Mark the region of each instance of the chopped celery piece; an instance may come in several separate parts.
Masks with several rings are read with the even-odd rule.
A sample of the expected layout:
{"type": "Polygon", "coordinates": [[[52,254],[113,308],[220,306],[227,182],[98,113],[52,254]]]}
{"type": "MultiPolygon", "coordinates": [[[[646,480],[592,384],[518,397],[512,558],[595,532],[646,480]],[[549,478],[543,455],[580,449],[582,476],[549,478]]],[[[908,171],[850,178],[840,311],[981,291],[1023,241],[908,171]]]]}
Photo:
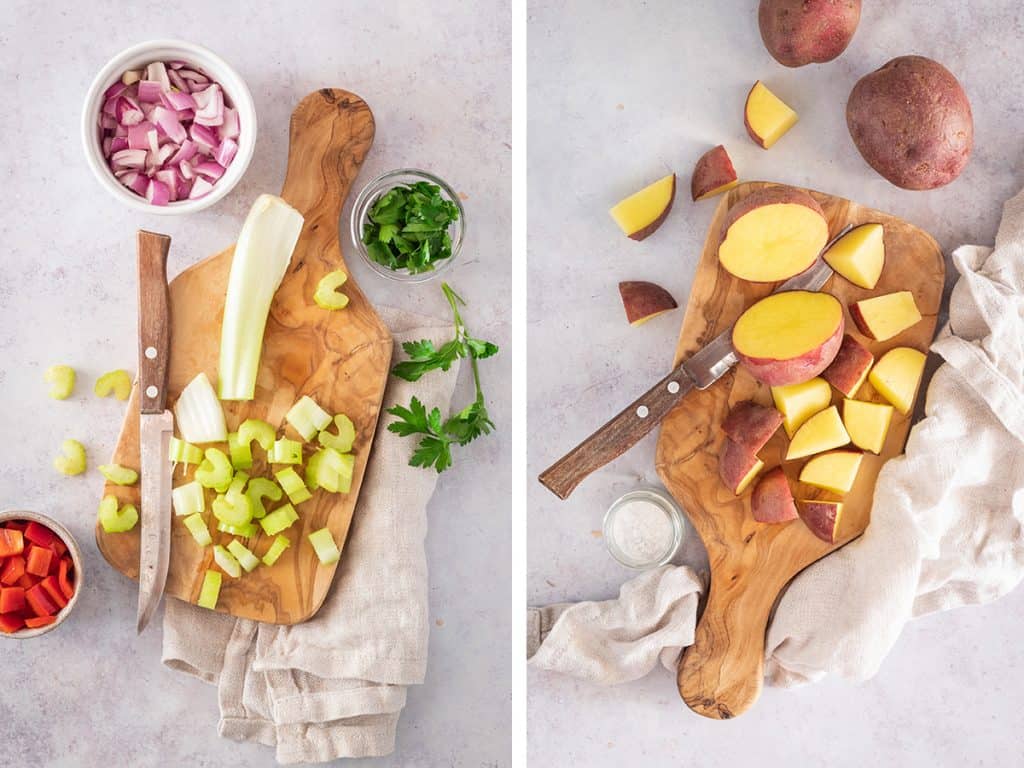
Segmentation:
{"type": "Polygon", "coordinates": [[[257,527],[255,523],[250,522],[239,526],[231,525],[219,521],[217,525],[217,530],[229,534],[246,538],[253,536],[257,533],[257,527]]]}
{"type": "Polygon", "coordinates": [[[207,570],[205,574],[199,597],[197,601],[197,605],[211,610],[215,609],[217,603],[222,582],[222,577],[221,573],[211,570],[207,570]]]}
{"type": "Polygon", "coordinates": [[[254,394],[266,323],[272,299],[285,274],[304,223],[302,215],[279,197],[263,193],[256,199],[244,223],[235,245],[225,300],[219,362],[219,391],[222,400],[251,400],[254,394]]]}
{"type": "Polygon", "coordinates": [[[132,530],[137,524],[139,517],[136,507],[130,503],[118,508],[118,499],[111,494],[103,498],[99,506],[99,521],[105,532],[110,533],[120,533],[132,530]]]}
{"type": "Polygon", "coordinates": [[[321,445],[327,448],[332,448],[343,454],[351,451],[356,435],[354,424],[345,414],[338,414],[333,418],[339,434],[335,435],[325,430],[320,431],[318,439],[321,445]]]}
{"type": "Polygon", "coordinates": [[[280,500],[283,495],[282,489],[273,481],[266,478],[258,477],[252,479],[249,483],[247,493],[253,508],[253,518],[259,519],[265,516],[266,511],[262,499],[267,498],[275,502],[280,500]]]}
{"type": "Polygon", "coordinates": [[[233,526],[242,526],[252,521],[252,506],[248,497],[243,493],[234,493],[230,492],[217,496],[211,505],[214,516],[220,521],[233,526]]]}
{"type": "Polygon", "coordinates": [[[132,377],[126,370],[118,369],[102,374],[96,381],[94,387],[94,393],[101,398],[109,396],[112,391],[117,400],[124,401],[130,396],[132,385],[132,377]]]}
{"type": "Polygon", "coordinates": [[[249,475],[243,471],[238,471],[233,477],[226,493],[229,495],[238,495],[244,492],[246,483],[249,481],[249,475]]]}
{"type": "Polygon", "coordinates": [[[214,545],[214,561],[226,574],[234,578],[239,578],[241,575],[241,568],[237,559],[226,549],[220,545],[214,545]]]}
{"type": "Polygon", "coordinates": [[[262,559],[263,563],[268,566],[274,565],[284,551],[290,547],[290,540],[283,535],[278,535],[274,540],[262,559]]]}
{"type": "Polygon", "coordinates": [[[239,441],[247,445],[251,446],[252,441],[256,441],[264,451],[270,451],[276,437],[276,430],[272,425],[264,421],[257,419],[248,419],[239,426],[237,434],[239,441]]]}
{"type": "Polygon", "coordinates": [[[318,490],[320,486],[319,480],[322,470],[321,466],[323,457],[323,451],[319,450],[312,455],[307,461],[305,469],[305,483],[308,489],[312,491],[318,490]]]}
{"type": "Polygon", "coordinates": [[[264,518],[260,520],[260,524],[264,531],[268,535],[275,535],[280,533],[290,527],[294,522],[298,520],[298,515],[291,503],[285,505],[267,514],[264,518]]]}
{"type": "Polygon", "coordinates": [[[111,464],[107,465],[101,465],[97,468],[103,476],[109,481],[117,485],[126,486],[135,484],[138,480],[138,474],[135,470],[116,464],[111,464]]]}
{"type": "Polygon", "coordinates": [[[314,301],[319,307],[329,310],[338,310],[347,306],[350,298],[336,290],[347,281],[347,274],[340,269],[329,273],[320,279],[314,294],[314,301]]]}
{"type": "Polygon", "coordinates": [[[293,468],[289,467],[274,474],[281,487],[288,496],[290,501],[294,504],[300,503],[309,499],[312,495],[304,483],[301,477],[297,474],[293,468]]]}
{"type": "Polygon", "coordinates": [[[259,559],[246,547],[239,540],[233,540],[228,543],[227,548],[230,553],[235,557],[243,569],[247,572],[253,571],[260,563],[259,559]]]}
{"type": "Polygon", "coordinates": [[[58,472],[71,476],[80,474],[86,470],[86,455],[84,447],[80,442],[72,439],[65,439],[61,445],[62,455],[56,457],[53,463],[58,472]]]}
{"type": "Polygon", "coordinates": [[[308,535],[308,539],[312,545],[321,563],[325,565],[335,563],[339,560],[340,552],[329,529],[325,527],[308,535]]]}
{"type": "Polygon", "coordinates": [[[52,385],[48,395],[53,399],[62,400],[70,396],[73,390],[75,382],[75,371],[72,367],[65,365],[57,365],[47,368],[44,374],[44,380],[52,385]]]}
{"type": "Polygon", "coordinates": [[[322,448],[311,457],[306,466],[306,475],[307,485],[312,489],[322,488],[327,491],[335,493],[341,492],[346,493],[350,490],[354,467],[354,456],[350,454],[343,454],[331,448],[322,448]]]}
{"type": "Polygon", "coordinates": [[[199,546],[204,547],[212,544],[212,539],[207,524],[199,512],[196,512],[184,518],[183,522],[199,546]]]}
{"type": "Polygon", "coordinates": [[[183,438],[190,443],[201,443],[222,442],[227,440],[227,430],[222,407],[206,374],[201,372],[185,387],[174,406],[175,420],[183,438]]]}
{"type": "Polygon", "coordinates": [[[208,448],[204,453],[205,458],[195,472],[195,478],[203,487],[212,488],[221,493],[227,490],[231,482],[233,474],[230,459],[218,448],[208,448]]]}
{"type": "Polygon", "coordinates": [[[171,461],[175,463],[192,464],[199,464],[203,458],[203,449],[173,436],[169,440],[169,454],[171,461]]]}
{"type": "Polygon", "coordinates": [[[298,442],[286,438],[282,438],[275,441],[271,450],[268,455],[268,459],[270,463],[279,464],[301,464],[302,458],[302,444],[298,442]]]}
{"type": "Polygon", "coordinates": [[[205,511],[205,500],[203,487],[198,481],[194,480],[190,482],[177,487],[172,490],[172,504],[176,516],[188,516],[205,511]]]}
{"type": "Polygon", "coordinates": [[[303,395],[292,407],[285,416],[286,421],[293,426],[306,442],[316,437],[319,431],[324,429],[331,421],[330,415],[319,406],[311,397],[303,395]]]}
{"type": "Polygon", "coordinates": [[[238,437],[238,433],[229,433],[228,438],[228,442],[230,458],[232,465],[236,470],[242,470],[251,468],[253,464],[253,459],[250,444],[241,442],[238,437]]]}

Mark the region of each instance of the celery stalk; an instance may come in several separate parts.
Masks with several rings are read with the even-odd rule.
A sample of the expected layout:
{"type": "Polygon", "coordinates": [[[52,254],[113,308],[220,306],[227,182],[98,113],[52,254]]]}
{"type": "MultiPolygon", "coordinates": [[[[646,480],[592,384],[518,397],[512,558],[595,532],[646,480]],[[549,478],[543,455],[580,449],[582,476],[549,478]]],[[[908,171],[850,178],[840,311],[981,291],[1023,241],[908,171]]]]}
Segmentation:
{"type": "Polygon", "coordinates": [[[44,373],[44,380],[52,385],[48,395],[53,399],[62,400],[70,396],[73,390],[75,382],[75,371],[72,367],[65,365],[55,365],[46,369],[44,373]]]}
{"type": "Polygon", "coordinates": [[[301,464],[302,458],[302,444],[298,442],[286,438],[282,438],[275,441],[271,450],[268,455],[268,462],[275,464],[301,464]]]}
{"type": "Polygon", "coordinates": [[[331,416],[325,411],[310,396],[302,396],[286,414],[285,419],[295,428],[305,441],[310,441],[331,422],[331,416]]]}
{"type": "Polygon", "coordinates": [[[212,539],[207,524],[200,513],[196,512],[184,518],[183,522],[199,546],[204,547],[212,544],[212,539]]]}
{"type": "Polygon", "coordinates": [[[236,539],[229,542],[227,546],[228,551],[236,558],[243,569],[247,572],[253,571],[260,563],[259,559],[246,547],[236,539]]]}
{"type": "Polygon", "coordinates": [[[197,605],[211,610],[215,609],[217,603],[222,582],[222,576],[218,571],[207,570],[205,574],[199,597],[197,601],[197,605]]]}
{"type": "Polygon", "coordinates": [[[94,384],[94,393],[99,397],[103,398],[108,396],[113,392],[117,400],[124,401],[130,396],[132,385],[132,377],[126,370],[118,369],[102,374],[94,384]]]}
{"type": "Polygon", "coordinates": [[[203,459],[203,449],[190,443],[184,441],[176,437],[172,436],[169,442],[169,454],[170,458],[173,463],[193,464],[199,464],[203,459]]]}
{"type": "Polygon", "coordinates": [[[251,446],[252,441],[256,441],[264,451],[270,451],[274,442],[276,435],[276,430],[272,425],[264,421],[257,419],[247,419],[238,428],[238,438],[241,442],[251,446]]]}
{"type": "Polygon", "coordinates": [[[138,480],[138,474],[135,470],[116,464],[110,464],[106,465],[101,465],[97,468],[103,476],[109,481],[115,484],[123,486],[134,485],[138,480]]]}
{"type": "Polygon", "coordinates": [[[214,545],[214,561],[226,574],[234,578],[239,578],[241,575],[241,568],[239,563],[235,557],[224,547],[220,545],[214,545]]]}
{"type": "Polygon", "coordinates": [[[291,466],[285,469],[275,473],[275,477],[282,488],[294,505],[310,499],[312,495],[301,478],[291,466]]]}
{"type": "Polygon", "coordinates": [[[315,553],[322,564],[327,565],[335,563],[340,559],[340,552],[335,542],[329,529],[326,527],[309,534],[307,538],[313,546],[315,553]]]}
{"type": "Polygon", "coordinates": [[[322,448],[313,455],[307,463],[306,470],[306,481],[308,486],[313,489],[320,488],[333,493],[346,493],[350,490],[354,467],[354,456],[350,454],[343,454],[331,448],[322,448]]]}
{"type": "Polygon", "coordinates": [[[219,363],[219,393],[222,400],[251,400],[254,395],[267,317],[273,297],[285,274],[304,223],[302,215],[279,197],[263,193],[256,199],[244,223],[235,246],[225,300],[219,363]]]}
{"type": "Polygon", "coordinates": [[[249,483],[246,493],[252,503],[253,511],[253,518],[260,519],[265,516],[266,511],[262,499],[267,498],[275,502],[280,500],[283,495],[282,489],[273,481],[266,478],[257,477],[252,479],[249,483]]]}
{"type": "Polygon", "coordinates": [[[216,448],[209,448],[204,453],[205,458],[195,472],[195,478],[203,487],[212,488],[221,493],[227,490],[231,482],[233,474],[231,462],[223,452],[216,448]]]}
{"type": "Polygon", "coordinates": [[[290,545],[290,540],[283,535],[278,535],[274,540],[262,559],[264,564],[268,566],[274,565],[282,554],[290,545]]]}
{"type": "Polygon", "coordinates": [[[264,531],[268,535],[275,535],[280,533],[290,527],[294,522],[298,520],[298,516],[292,504],[286,504],[281,507],[267,514],[264,518],[260,520],[260,524],[264,531]]]}
{"type": "Polygon", "coordinates": [[[256,524],[251,522],[238,526],[228,524],[218,520],[217,530],[232,535],[247,538],[254,536],[257,532],[257,528],[256,524]]]}
{"type": "Polygon", "coordinates": [[[176,516],[188,516],[205,511],[205,500],[203,488],[199,482],[195,480],[174,488],[172,492],[172,505],[176,516]]]}
{"type": "Polygon", "coordinates": [[[53,463],[58,472],[71,476],[80,474],[85,471],[87,463],[84,446],[79,442],[72,439],[65,439],[61,446],[62,455],[57,456],[53,463]]]}
{"type": "Polygon", "coordinates": [[[345,414],[337,414],[334,419],[338,434],[334,435],[325,429],[320,432],[318,438],[321,445],[326,448],[332,448],[342,453],[351,451],[356,435],[354,424],[345,414]]]}
{"type": "Polygon", "coordinates": [[[104,497],[100,503],[98,513],[99,521],[105,532],[110,533],[122,533],[132,530],[137,524],[139,517],[136,507],[130,503],[118,508],[118,500],[113,494],[104,497]]]}
{"type": "Polygon", "coordinates": [[[314,300],[318,307],[329,310],[338,310],[347,306],[350,298],[336,290],[347,281],[347,274],[341,270],[337,270],[324,275],[318,283],[314,296],[314,300]]]}
{"type": "Polygon", "coordinates": [[[201,443],[222,442],[227,440],[227,430],[222,407],[207,376],[202,371],[185,387],[174,406],[175,420],[182,437],[190,443],[201,443]]]}
{"type": "Polygon", "coordinates": [[[214,516],[220,521],[232,526],[242,526],[252,521],[252,506],[250,500],[245,494],[228,492],[215,498],[211,505],[214,516]]]}
{"type": "Polygon", "coordinates": [[[241,442],[237,433],[229,433],[228,438],[228,442],[230,458],[232,465],[236,470],[242,470],[251,468],[253,464],[253,460],[250,443],[241,442]]]}

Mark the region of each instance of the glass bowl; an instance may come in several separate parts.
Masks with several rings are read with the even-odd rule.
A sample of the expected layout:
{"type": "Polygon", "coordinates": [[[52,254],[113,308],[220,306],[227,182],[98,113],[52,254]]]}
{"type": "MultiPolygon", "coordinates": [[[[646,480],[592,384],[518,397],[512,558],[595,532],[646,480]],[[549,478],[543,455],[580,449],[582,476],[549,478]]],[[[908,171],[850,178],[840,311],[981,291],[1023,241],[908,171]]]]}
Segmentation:
{"type": "Polygon", "coordinates": [[[415,169],[397,169],[380,175],[364,186],[357,197],[352,209],[350,220],[351,237],[354,245],[366,264],[376,273],[386,278],[402,282],[417,283],[432,280],[450,269],[459,254],[465,234],[465,212],[461,201],[450,185],[440,178],[426,171],[415,169]],[[433,270],[413,274],[406,269],[394,270],[373,260],[362,240],[362,234],[371,209],[379,197],[392,188],[423,181],[436,185],[441,189],[442,195],[453,202],[458,210],[458,219],[449,226],[449,233],[452,241],[451,256],[437,264],[433,270]]]}
{"type": "Polygon", "coordinates": [[[603,525],[603,536],[607,549],[616,561],[629,568],[639,570],[651,569],[668,563],[679,549],[684,537],[685,527],[681,510],[667,494],[652,488],[643,488],[626,493],[611,504],[604,518],[603,525]],[[652,551],[648,557],[640,557],[630,553],[619,540],[619,532],[615,521],[621,510],[632,502],[646,502],[665,516],[670,531],[664,550],[652,551]]]}

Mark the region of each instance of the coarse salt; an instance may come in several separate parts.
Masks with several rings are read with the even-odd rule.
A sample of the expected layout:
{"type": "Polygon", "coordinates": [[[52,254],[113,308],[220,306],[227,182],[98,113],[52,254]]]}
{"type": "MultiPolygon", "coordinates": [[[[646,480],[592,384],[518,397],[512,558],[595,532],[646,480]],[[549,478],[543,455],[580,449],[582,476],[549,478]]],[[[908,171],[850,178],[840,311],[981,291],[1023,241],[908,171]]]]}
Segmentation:
{"type": "Polygon", "coordinates": [[[656,562],[665,555],[672,545],[674,538],[674,527],[671,519],[663,508],[654,502],[643,499],[630,499],[616,509],[610,532],[617,547],[627,559],[638,564],[648,564],[656,562]]]}

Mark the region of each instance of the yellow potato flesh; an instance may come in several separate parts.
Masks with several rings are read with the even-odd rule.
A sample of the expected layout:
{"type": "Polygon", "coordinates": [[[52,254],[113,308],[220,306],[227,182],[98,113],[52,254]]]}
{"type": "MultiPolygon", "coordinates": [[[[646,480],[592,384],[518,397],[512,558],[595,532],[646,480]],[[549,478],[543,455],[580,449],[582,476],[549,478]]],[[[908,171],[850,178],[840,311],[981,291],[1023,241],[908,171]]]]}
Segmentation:
{"type": "Polygon", "coordinates": [[[887,352],[876,364],[869,375],[869,383],[902,414],[906,415],[912,410],[918,386],[925,366],[926,356],[918,350],[899,346],[887,352]]]}
{"type": "Polygon", "coordinates": [[[818,349],[835,334],[843,319],[843,310],[838,300],[828,294],[803,291],[788,291],[769,296],[753,305],[741,315],[734,326],[733,343],[737,350],[747,357],[769,360],[791,360],[818,349]]]}
{"type": "Polygon", "coordinates": [[[855,481],[863,456],[860,452],[850,451],[836,451],[816,456],[809,461],[802,470],[799,477],[801,482],[840,494],[844,494],[850,491],[855,481]]]}
{"type": "Polygon", "coordinates": [[[839,274],[854,284],[867,289],[873,289],[877,283],[884,265],[885,253],[882,224],[866,224],[857,227],[837,241],[823,256],[824,260],[839,274]]]}
{"type": "Polygon", "coordinates": [[[805,205],[790,203],[760,206],[742,216],[730,226],[719,249],[720,262],[727,271],[739,278],[756,282],[773,282],[787,279],[804,271],[812,265],[828,240],[828,227],[824,217],[805,205]]]}
{"type": "Polygon", "coordinates": [[[669,205],[672,199],[674,184],[674,175],[670,174],[646,187],[621,201],[610,210],[610,214],[625,234],[631,235],[642,230],[657,220],[669,205]]]}
{"type": "Polygon", "coordinates": [[[751,132],[759,138],[762,146],[767,150],[798,122],[798,114],[774,94],[758,80],[748,96],[745,109],[745,118],[751,132]]]}
{"type": "Polygon", "coordinates": [[[740,181],[737,179],[715,188],[695,198],[696,201],[704,200],[720,194],[737,186],[740,181]]]}
{"type": "Polygon", "coordinates": [[[783,425],[788,436],[792,437],[800,426],[812,416],[828,407],[831,401],[831,388],[825,380],[818,376],[804,383],[772,387],[771,391],[776,407],[783,415],[783,425]]]}
{"type": "Polygon", "coordinates": [[[836,407],[832,406],[810,418],[796,433],[790,443],[786,456],[786,460],[792,460],[820,453],[844,446],[850,442],[850,438],[844,427],[836,407]]]}
{"type": "Polygon", "coordinates": [[[863,402],[846,398],[843,405],[843,417],[844,425],[854,445],[876,454],[880,453],[883,448],[892,417],[893,407],[887,404],[863,402]]]}
{"type": "Polygon", "coordinates": [[[892,338],[921,320],[922,316],[910,291],[900,291],[863,300],[856,303],[856,308],[874,339],[882,341],[892,338]]]}

